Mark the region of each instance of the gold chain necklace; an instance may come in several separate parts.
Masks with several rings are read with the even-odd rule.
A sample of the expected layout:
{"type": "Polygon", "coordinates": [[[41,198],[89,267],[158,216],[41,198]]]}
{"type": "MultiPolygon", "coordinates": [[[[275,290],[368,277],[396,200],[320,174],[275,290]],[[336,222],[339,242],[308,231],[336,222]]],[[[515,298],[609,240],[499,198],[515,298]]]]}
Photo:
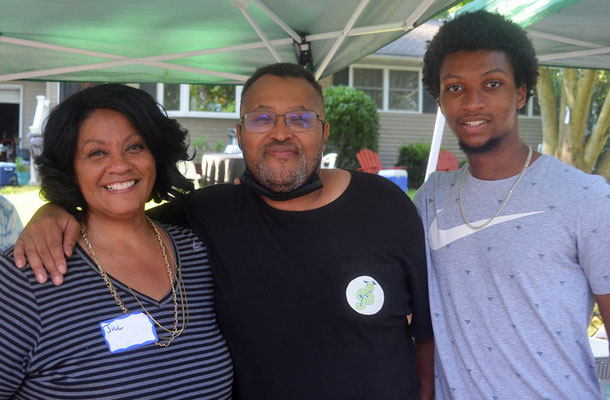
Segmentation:
{"type": "MultiPolygon", "coordinates": [[[[154,344],[163,347],[169,346],[170,343],[184,331],[188,323],[188,302],[180,267],[176,264],[176,269],[178,281],[177,284],[180,294],[180,299],[182,311],[182,321],[181,328],[178,330],[178,307],[176,291],[174,287],[174,278],[169,263],[164,243],[156,226],[150,218],[146,215],[146,220],[152,228],[158,240],[161,249],[171,288],[174,307],[174,324],[171,330],[164,327],[151,316],[129,285],[126,285],[140,306],[156,325],[170,334],[168,337],[159,338],[165,342],[158,341],[154,344]]],[[[124,304],[98,259],[94,251],[86,230],[84,224],[81,223],[80,230],[81,235],[94,262],[98,268],[104,281],[114,298],[116,303],[126,315],[130,312],[124,304]]]]}
{"type": "Polygon", "coordinates": [[[504,207],[511,195],[513,191],[523,176],[530,163],[533,151],[531,147],[528,146],[528,156],[518,177],[509,190],[505,198],[497,210],[492,217],[488,219],[484,224],[476,226],[470,223],[467,219],[463,210],[462,201],[462,191],[466,178],[468,167],[465,167],[458,193],[458,202],[460,214],[462,219],[466,225],[470,228],[474,230],[479,230],[484,228],[488,226],[499,214],[504,207]]]}

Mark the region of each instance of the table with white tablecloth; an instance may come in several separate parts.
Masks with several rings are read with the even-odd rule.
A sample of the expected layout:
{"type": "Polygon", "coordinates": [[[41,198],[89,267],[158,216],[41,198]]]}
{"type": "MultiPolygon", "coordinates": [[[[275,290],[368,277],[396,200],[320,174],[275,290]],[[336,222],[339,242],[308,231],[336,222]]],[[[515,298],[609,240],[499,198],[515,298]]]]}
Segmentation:
{"type": "Polygon", "coordinates": [[[219,183],[232,182],[234,179],[239,178],[245,169],[245,164],[242,154],[209,153],[202,156],[202,161],[201,166],[203,185],[205,186],[219,183]]]}

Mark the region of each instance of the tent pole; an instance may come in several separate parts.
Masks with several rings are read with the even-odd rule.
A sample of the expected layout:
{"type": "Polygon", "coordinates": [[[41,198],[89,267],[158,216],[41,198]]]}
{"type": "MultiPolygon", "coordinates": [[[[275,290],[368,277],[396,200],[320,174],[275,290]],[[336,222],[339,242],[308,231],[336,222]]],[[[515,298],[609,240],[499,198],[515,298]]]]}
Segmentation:
{"type": "Polygon", "coordinates": [[[427,10],[434,2],[434,0],[428,0],[426,1],[422,1],[417,7],[409,16],[403,25],[405,31],[407,31],[414,28],[416,23],[419,19],[427,10]]]}
{"type": "Polygon", "coordinates": [[[437,163],[440,150],[445,122],[445,118],[441,111],[440,106],[437,111],[431,146],[425,177],[425,180],[427,180],[430,174],[436,170],[437,163]]]}
{"type": "Polygon", "coordinates": [[[601,45],[583,41],[573,39],[548,33],[540,32],[534,30],[525,29],[529,36],[542,38],[545,39],[557,42],[564,43],[587,48],[600,48],[605,47],[601,45]]]}
{"type": "Polygon", "coordinates": [[[99,52],[58,45],[23,39],[4,36],[5,35],[0,35],[0,42],[12,44],[20,46],[44,49],[48,50],[65,52],[70,53],[95,57],[113,59],[119,60],[129,58],[108,53],[99,52]]]}
{"type": "Polygon", "coordinates": [[[370,0],[361,0],[358,6],[348,21],[343,30],[341,34],[337,39],[315,73],[316,80],[320,79],[321,76],[332,59],[336,53],[338,49],[343,42],[350,33],[355,23],[362,13],[368,4],[370,0]]]}
{"type": "Polygon", "coordinates": [[[296,32],[287,24],[263,3],[259,0],[252,0],[255,4],[289,35],[297,42],[301,42],[301,36],[296,32]]]}
{"type": "MultiPolygon", "coordinates": [[[[164,63],[156,60],[177,58],[181,58],[183,53],[179,57],[175,54],[149,57],[137,59],[117,55],[109,53],[97,52],[70,47],[4,36],[0,34],[0,42],[8,43],[26,47],[38,48],[69,53],[116,60],[120,61],[113,61],[75,66],[23,72],[11,74],[0,75],[0,81],[5,81],[34,78],[45,76],[51,76],[65,73],[85,71],[104,68],[109,68],[135,64],[149,65],[155,67],[207,75],[244,82],[249,76],[238,74],[228,73],[217,71],[168,63],[164,63]]],[[[260,43],[258,47],[263,47],[260,43]]]]}
{"type": "Polygon", "coordinates": [[[261,39],[277,62],[281,62],[282,60],[279,54],[275,48],[266,35],[259,26],[249,13],[248,10],[249,0],[232,0],[232,4],[239,9],[251,26],[255,31],[259,37],[261,39]]]}
{"type": "Polygon", "coordinates": [[[598,48],[594,49],[577,51],[560,53],[548,54],[542,55],[538,57],[538,60],[542,62],[550,61],[555,59],[568,58],[575,58],[596,55],[606,54],[610,53],[610,47],[603,48],[598,48]]]}
{"type": "Polygon", "coordinates": [[[6,81],[27,79],[57,75],[68,73],[77,72],[88,71],[106,68],[112,68],[138,64],[148,65],[154,67],[163,68],[213,76],[233,80],[240,82],[244,82],[248,77],[244,75],[221,72],[173,64],[157,62],[144,62],[140,59],[126,59],[124,60],[112,61],[99,63],[49,69],[23,72],[3,75],[0,75],[0,81],[6,81]]]}

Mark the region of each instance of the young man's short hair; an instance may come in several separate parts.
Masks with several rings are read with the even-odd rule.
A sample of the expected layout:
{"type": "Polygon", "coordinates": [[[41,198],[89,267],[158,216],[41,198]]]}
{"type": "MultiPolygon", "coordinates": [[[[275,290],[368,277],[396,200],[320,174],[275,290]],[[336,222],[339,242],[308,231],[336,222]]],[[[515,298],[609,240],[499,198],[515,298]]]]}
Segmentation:
{"type": "Polygon", "coordinates": [[[438,99],[440,94],[440,68],[445,56],[458,51],[493,50],[503,51],[512,67],[516,87],[526,84],[527,94],[526,101],[533,93],[538,75],[538,66],[534,48],[524,29],[500,15],[484,11],[478,11],[470,13],[465,13],[453,20],[445,23],[434,37],[428,44],[428,48],[424,56],[423,83],[426,89],[434,99],[438,99]]]}

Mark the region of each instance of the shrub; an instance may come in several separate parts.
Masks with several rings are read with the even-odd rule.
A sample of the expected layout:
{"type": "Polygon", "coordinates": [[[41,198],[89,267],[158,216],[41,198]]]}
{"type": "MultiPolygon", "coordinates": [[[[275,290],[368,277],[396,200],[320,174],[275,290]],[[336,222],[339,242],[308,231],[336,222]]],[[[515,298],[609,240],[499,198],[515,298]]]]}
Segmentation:
{"type": "Polygon", "coordinates": [[[16,167],[16,171],[19,172],[28,172],[30,171],[30,167],[29,163],[25,161],[22,157],[16,157],[15,161],[16,167]]]}
{"type": "Polygon", "coordinates": [[[348,168],[353,169],[359,166],[355,155],[364,147],[376,152],[378,151],[379,121],[376,105],[372,99],[360,90],[341,85],[331,87],[324,90],[325,108],[325,119],[330,125],[330,133],[327,146],[327,152],[334,152],[338,154],[336,166],[340,168],[348,168]]]}
{"type": "Polygon", "coordinates": [[[412,143],[410,144],[401,146],[399,149],[399,154],[396,166],[406,167],[408,174],[408,186],[411,188],[419,188],[424,182],[428,158],[430,150],[430,145],[425,143],[412,143]]]}
{"type": "Polygon", "coordinates": [[[221,140],[217,140],[215,144],[214,148],[216,152],[223,152],[225,145],[223,141],[221,140]]]}
{"type": "Polygon", "coordinates": [[[195,155],[199,154],[203,154],[204,150],[209,150],[209,135],[203,135],[191,141],[191,145],[195,150],[195,155]]]}

